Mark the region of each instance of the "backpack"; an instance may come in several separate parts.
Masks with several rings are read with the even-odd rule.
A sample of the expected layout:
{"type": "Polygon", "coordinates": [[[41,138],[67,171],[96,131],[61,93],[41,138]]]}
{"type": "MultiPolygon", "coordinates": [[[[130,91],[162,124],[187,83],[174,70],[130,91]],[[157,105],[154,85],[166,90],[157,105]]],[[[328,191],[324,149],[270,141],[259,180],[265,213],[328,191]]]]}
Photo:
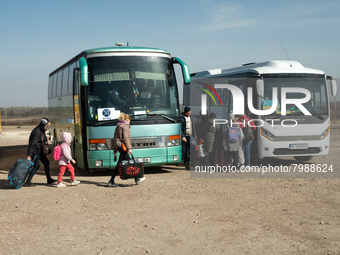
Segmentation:
{"type": "Polygon", "coordinates": [[[236,127],[231,127],[229,128],[228,129],[227,134],[227,138],[228,142],[232,143],[236,143],[238,141],[239,137],[239,129],[236,127]]]}
{"type": "Polygon", "coordinates": [[[53,159],[57,161],[57,160],[61,159],[60,158],[63,154],[62,155],[62,150],[61,145],[56,145],[58,146],[55,146],[52,153],[53,157],[53,159]]]}
{"type": "Polygon", "coordinates": [[[251,127],[249,126],[247,122],[246,123],[242,131],[243,131],[244,136],[244,140],[249,141],[249,140],[253,140],[253,131],[251,127]]]}

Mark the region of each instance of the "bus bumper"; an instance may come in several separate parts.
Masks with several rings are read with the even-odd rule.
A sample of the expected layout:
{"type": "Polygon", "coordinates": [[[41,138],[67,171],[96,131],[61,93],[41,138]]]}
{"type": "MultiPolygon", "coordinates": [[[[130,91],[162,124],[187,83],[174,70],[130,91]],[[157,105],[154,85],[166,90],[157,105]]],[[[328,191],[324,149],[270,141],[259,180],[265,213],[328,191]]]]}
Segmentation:
{"type": "Polygon", "coordinates": [[[329,136],[322,140],[308,140],[284,141],[271,141],[265,138],[261,137],[259,143],[258,149],[260,158],[269,157],[276,157],[299,156],[308,156],[327,155],[329,151],[329,136]]]}
{"type": "MultiPolygon", "coordinates": [[[[142,158],[149,162],[144,162],[144,166],[153,166],[171,164],[176,164],[181,162],[182,156],[182,146],[175,146],[173,147],[160,148],[144,149],[133,149],[133,155],[135,159],[140,159],[142,158]]],[[[114,156],[112,150],[105,150],[103,151],[87,151],[87,157],[88,161],[87,163],[89,171],[93,171],[113,169],[116,167],[116,162],[113,161],[114,156]]],[[[119,158],[119,152],[118,155],[119,158]]]]}

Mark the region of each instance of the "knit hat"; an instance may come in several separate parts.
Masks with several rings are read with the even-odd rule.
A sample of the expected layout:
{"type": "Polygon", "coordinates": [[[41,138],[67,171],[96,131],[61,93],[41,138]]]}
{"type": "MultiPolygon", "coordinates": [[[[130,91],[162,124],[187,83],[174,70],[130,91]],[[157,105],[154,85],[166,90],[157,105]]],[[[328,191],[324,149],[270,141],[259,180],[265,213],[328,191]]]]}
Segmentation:
{"type": "Polygon", "coordinates": [[[184,109],[184,113],[186,113],[190,111],[191,110],[190,107],[186,106],[184,109]]]}
{"type": "Polygon", "coordinates": [[[44,127],[49,123],[49,120],[48,119],[44,117],[44,119],[43,117],[40,123],[41,126],[44,127]]]}

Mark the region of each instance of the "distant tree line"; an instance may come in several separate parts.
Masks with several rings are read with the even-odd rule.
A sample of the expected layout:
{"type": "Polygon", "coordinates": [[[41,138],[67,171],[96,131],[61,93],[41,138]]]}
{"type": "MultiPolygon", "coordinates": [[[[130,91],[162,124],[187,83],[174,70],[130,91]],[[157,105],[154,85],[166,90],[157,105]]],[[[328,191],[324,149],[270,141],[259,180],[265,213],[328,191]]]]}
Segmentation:
{"type": "MultiPolygon", "coordinates": [[[[7,119],[26,118],[45,117],[43,116],[48,117],[48,107],[9,107],[5,108],[0,108],[1,114],[1,118],[2,120],[7,119]]],[[[331,118],[333,120],[340,120],[340,102],[330,102],[330,106],[331,118]]],[[[180,105],[180,108],[182,108],[182,105],[180,105]]]]}
{"type": "Polygon", "coordinates": [[[26,118],[27,118],[48,116],[48,107],[8,107],[6,108],[0,108],[1,114],[1,118],[4,119],[26,118]]]}

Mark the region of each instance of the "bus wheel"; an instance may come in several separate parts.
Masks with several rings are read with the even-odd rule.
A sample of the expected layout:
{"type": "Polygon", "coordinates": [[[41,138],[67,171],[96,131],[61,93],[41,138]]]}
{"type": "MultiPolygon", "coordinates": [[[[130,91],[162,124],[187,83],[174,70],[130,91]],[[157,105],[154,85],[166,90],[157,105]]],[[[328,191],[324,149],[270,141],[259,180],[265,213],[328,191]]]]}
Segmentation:
{"type": "Polygon", "coordinates": [[[295,159],[299,161],[308,161],[312,159],[314,157],[312,156],[294,156],[295,159]]]}

